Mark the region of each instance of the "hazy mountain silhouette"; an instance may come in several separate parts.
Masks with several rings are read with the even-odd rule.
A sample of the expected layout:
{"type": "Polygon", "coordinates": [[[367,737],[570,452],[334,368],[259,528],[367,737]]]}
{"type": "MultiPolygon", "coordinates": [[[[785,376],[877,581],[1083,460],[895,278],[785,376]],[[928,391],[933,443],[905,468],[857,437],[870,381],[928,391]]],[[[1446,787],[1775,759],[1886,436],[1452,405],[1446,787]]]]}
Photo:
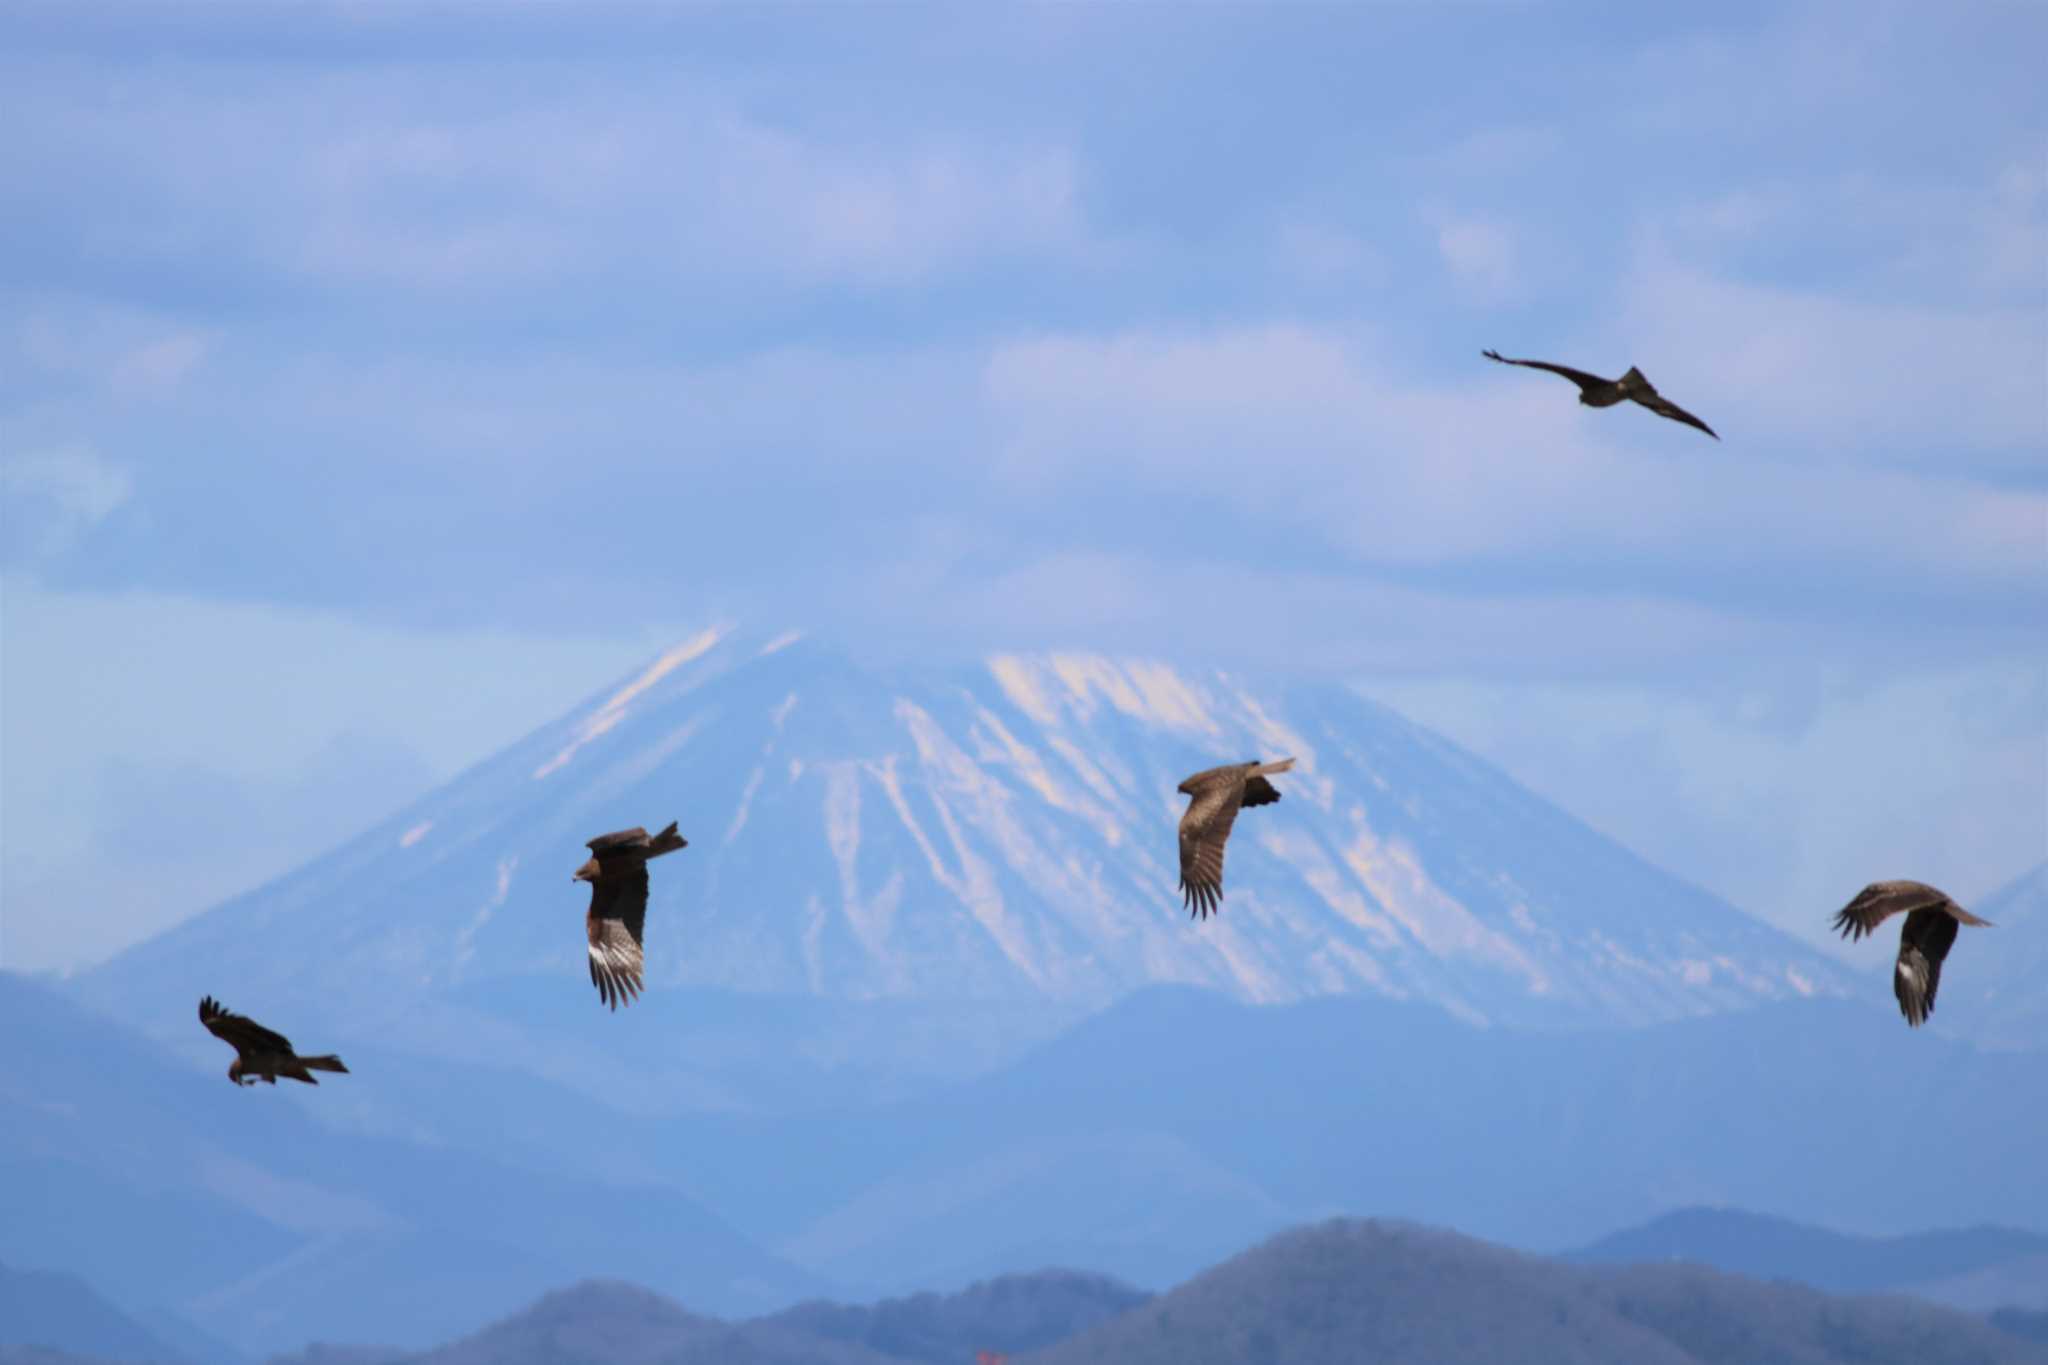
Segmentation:
{"type": "Polygon", "coordinates": [[[1993,1054],[1945,1036],[1898,1038],[1888,991],[1861,990],[1830,960],[1636,859],[1462,750],[1337,686],[1272,684],[1093,656],[998,660],[955,672],[886,675],[817,647],[725,635],[682,647],[341,848],[54,991],[0,977],[0,1024],[33,1044],[0,1055],[0,1085],[26,1100],[0,1138],[0,1257],[78,1272],[119,1305],[167,1305],[247,1351],[354,1338],[416,1349],[579,1277],[627,1277],[707,1313],[769,1313],[808,1297],[905,1293],[1060,1264],[1161,1288],[1274,1231],[1337,1208],[1441,1220],[1520,1246],[1570,1246],[1680,1203],[1733,1203],[1833,1225],[1905,1232],[1928,1216],[2048,1226],[2036,1136],[2048,1122],[2038,1054],[1993,1054]],[[675,818],[692,841],[656,881],[647,930],[648,994],[615,1017],[589,991],[576,867],[591,831],[675,818]],[[1173,891],[1178,778],[1209,761],[1296,753],[1285,796],[1233,845],[1231,901],[1217,920],[1190,926],[1173,891]],[[191,1017],[206,992],[348,1057],[348,1085],[255,1096],[222,1084],[223,1050],[191,1017]],[[1913,1200],[1872,1198],[1912,1169],[1913,1200]],[[1939,1096],[1898,1123],[1898,1095],[1939,1096]]]}
{"type": "Polygon", "coordinates": [[[673,1140],[737,1170],[746,1151],[772,1172],[828,1138],[836,1144],[838,1182],[804,1190],[811,1217],[760,1181],[731,1191],[771,1221],[780,1249],[826,1276],[891,1292],[982,1276],[1019,1264],[1085,1265],[1147,1286],[1165,1285],[1320,1209],[1349,1208],[1452,1222],[1478,1234],[1524,1246],[1569,1245],[1654,1215],[1678,1193],[1838,1224],[1924,1217],[1933,1208],[1959,1220],[2009,1219],[2048,1227],[2048,1186],[2033,1178],[2048,1111],[2038,1055],[1982,1053],[1940,1038],[1906,1049],[1880,1027],[1892,1002],[1800,1002],[1634,1030],[1528,1032],[1473,1028],[1431,1008],[1355,997],[1258,1008],[1192,990],[1145,991],[996,1073],[919,1100],[802,1124],[675,1123],[673,1140]],[[1871,1199],[1903,1170],[1914,1171],[1915,1199],[1908,1207],[1871,1199]],[[1941,1095],[1904,1127],[1895,1122],[1899,1091],[1941,1095]],[[1927,1150],[1970,1151],[1971,1161],[1926,1162],[1927,1150]]]}
{"type": "Polygon", "coordinates": [[[0,1348],[34,1347],[115,1361],[147,1362],[151,1365],[212,1365],[216,1363],[187,1356],[140,1322],[122,1312],[78,1276],[59,1272],[26,1270],[0,1265],[0,1348]]]}
{"type": "Polygon", "coordinates": [[[949,1295],[929,1292],[863,1306],[816,1302],[799,1305],[763,1322],[805,1337],[861,1347],[897,1359],[944,1365],[971,1360],[976,1351],[997,1346],[1010,1354],[1044,1347],[1111,1319],[1146,1301],[1151,1296],[1105,1276],[1066,1271],[1003,1275],[949,1295]]]}
{"type": "Polygon", "coordinates": [[[817,1304],[737,1324],[707,1320],[630,1284],[595,1282],[559,1291],[461,1341],[420,1355],[350,1361],[297,1357],[271,1365],[888,1365],[962,1365],[978,1350],[1006,1351],[1021,1365],[1380,1365],[1493,1365],[1505,1361],[1600,1365],[2042,1365],[2048,1349],[2024,1335],[2030,1321],[2007,1314],[2015,1332],[1967,1314],[1901,1297],[1839,1297],[1689,1266],[1585,1267],[1521,1254],[1448,1232],[1406,1223],[1336,1220],[1286,1232],[1153,1299],[1102,1279],[1055,1272],[1004,1277],[955,1294],[927,1294],[865,1307],[817,1304]]]}
{"type": "MultiPolygon", "coordinates": [[[[1965,971],[1960,949],[1943,980],[1939,1011],[1932,1017],[1933,1026],[1950,1036],[1967,1037],[1981,1045],[2033,1050],[2048,1048],[2048,862],[2044,862],[1968,909],[1993,922],[1998,942],[1972,954],[1965,971]]],[[[1883,964],[1884,980],[1889,981],[1890,962],[1883,964]]]]}
{"type": "Polygon", "coordinates": [[[1724,1209],[1697,1208],[1674,1211],[1639,1227],[1619,1231],[1567,1255],[1566,1259],[1587,1264],[1693,1263],[1761,1279],[1786,1279],[1835,1293],[1905,1292],[1978,1311],[2005,1303],[2048,1308],[2048,1236],[2010,1228],[1980,1227],[1878,1237],[1844,1234],[1763,1215],[1724,1209]],[[2006,1284],[2008,1293],[1989,1297],[1971,1291],[2006,1284]]]}
{"type": "MultiPolygon", "coordinates": [[[[305,1106],[227,1085],[215,1067],[188,1067],[43,986],[0,973],[0,1035],[34,1042],[0,1051],[0,1092],[14,1097],[0,1131],[0,1256],[17,1263],[33,1256],[78,1273],[117,1303],[170,1305],[242,1349],[260,1352],[356,1335],[425,1344],[592,1269],[628,1271],[725,1311],[784,1305],[821,1286],[672,1189],[613,1183],[601,1163],[565,1162],[553,1173],[507,1165],[487,1150],[457,1150],[315,1123],[305,1106]]],[[[603,1119],[575,1106],[586,1131],[603,1119]]],[[[471,1091],[471,1102],[488,1103],[488,1084],[471,1091]]],[[[515,1125],[520,1115],[500,1110],[496,1121],[515,1125]]]]}
{"type": "Polygon", "coordinates": [[[686,1312],[662,1296],[628,1283],[595,1280],[549,1294],[531,1306],[456,1343],[404,1360],[419,1365],[661,1365],[691,1343],[723,1334],[726,1324],[686,1312]]]}
{"type": "MultiPolygon", "coordinates": [[[[360,1365],[721,1365],[955,1365],[994,1343],[1013,1351],[1048,1344],[1113,1318],[1149,1297],[1101,1277],[1052,1271],[1004,1277],[951,1294],[930,1294],[860,1306],[815,1301],[772,1316],[734,1324],[701,1317],[641,1288],[620,1282],[587,1282],[558,1292],[464,1339],[422,1354],[364,1360],[360,1365]]],[[[270,1365],[331,1365],[311,1355],[273,1361],[270,1365]]]]}
{"type": "Polygon", "coordinates": [[[1282,1234],[1110,1323],[1027,1358],[1031,1365],[1349,1365],[1491,1365],[1503,1361],[1540,1361],[1565,1365],[1819,1365],[1853,1361],[1865,1365],[1993,1365],[2048,1361],[2048,1352],[1966,1314],[1901,1298],[1843,1299],[1791,1285],[1773,1285],[1692,1267],[1580,1268],[1522,1255],[1446,1232],[1406,1224],[1339,1220],[1282,1234]]]}
{"type": "Polygon", "coordinates": [[[42,987],[0,975],[0,1026],[37,1044],[0,1053],[0,1086],[31,1099],[0,1130],[0,1256],[76,1271],[118,1304],[165,1304],[248,1351],[357,1337],[416,1349],[588,1272],[634,1277],[707,1312],[773,1311],[807,1296],[897,1294],[991,1277],[1024,1265],[1065,1264],[1163,1288],[1263,1236],[1331,1207],[1451,1221],[1522,1246],[1582,1242],[1688,1195],[1850,1226],[1939,1208],[1962,1222],[2001,1218],[2048,1227],[2048,1191],[2031,1178],[2048,1109],[2035,1054],[1984,1053],[1935,1036],[1902,1045],[1884,1022],[1890,1002],[1795,1002],[1629,1030],[1517,1031],[1473,1027],[1429,1006],[1347,997],[1260,1008],[1188,988],[1147,990],[992,1074],[893,1103],[786,1114],[636,1115],[605,1109],[529,1076],[464,1067],[441,1104],[478,1111],[443,1144],[360,1124],[425,1083],[397,1058],[349,1051],[357,1089],[278,1103],[225,1084],[210,1051],[182,1063],[42,987]],[[1893,1122],[1899,1088],[1942,1096],[1907,1128],[1893,1122]],[[1870,1199],[1902,1170],[1915,1171],[1916,1200],[1903,1206],[1870,1199]],[[1926,1163],[1928,1148],[1971,1152],[1969,1162],[1926,1163]],[[594,1134],[607,1160],[588,1162],[594,1134]]]}
{"type": "Polygon", "coordinates": [[[327,1343],[315,1343],[300,1351],[270,1356],[262,1365],[391,1365],[405,1358],[410,1353],[392,1347],[338,1345],[327,1343]]]}
{"type": "Polygon", "coordinates": [[[2048,1312],[2034,1312],[2012,1309],[1998,1309],[1988,1316],[1994,1326],[2011,1335],[2048,1345],[2048,1312]]]}

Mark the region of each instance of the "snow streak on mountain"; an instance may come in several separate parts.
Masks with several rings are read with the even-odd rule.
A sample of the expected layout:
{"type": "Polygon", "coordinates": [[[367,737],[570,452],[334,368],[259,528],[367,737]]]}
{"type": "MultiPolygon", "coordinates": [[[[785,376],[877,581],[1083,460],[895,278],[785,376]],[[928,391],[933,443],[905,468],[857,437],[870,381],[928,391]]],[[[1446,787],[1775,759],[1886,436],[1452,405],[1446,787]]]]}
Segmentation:
{"type": "Polygon", "coordinates": [[[971,1000],[1093,1008],[1155,983],[1201,984],[1259,1003],[1352,992],[1434,1002],[1475,1023],[1638,1023],[1841,989],[1841,971],[1797,942],[1634,857],[1458,747],[1337,684],[1255,685],[1221,673],[1097,656],[994,657],[974,671],[878,674],[808,641],[710,630],[331,854],[114,960],[85,983],[90,994],[132,1009],[160,991],[167,1002],[246,974],[313,999],[370,1012],[477,983],[547,974],[583,990],[582,887],[569,880],[593,834],[678,819],[691,846],[655,867],[647,936],[649,990],[701,987],[834,1000],[971,1000]],[[1297,755],[1280,804],[1244,813],[1230,846],[1222,915],[1191,923],[1176,895],[1178,780],[1217,762],[1297,755]]]}

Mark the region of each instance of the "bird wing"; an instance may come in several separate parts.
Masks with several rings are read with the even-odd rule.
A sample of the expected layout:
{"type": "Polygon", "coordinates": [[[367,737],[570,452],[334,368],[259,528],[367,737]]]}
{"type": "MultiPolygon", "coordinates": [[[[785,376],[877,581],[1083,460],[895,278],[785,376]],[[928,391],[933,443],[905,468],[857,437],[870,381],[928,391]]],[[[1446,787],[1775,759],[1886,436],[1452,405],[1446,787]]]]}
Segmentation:
{"type": "Polygon", "coordinates": [[[1945,894],[1933,887],[1913,881],[1885,881],[1869,884],[1846,906],[1833,917],[1832,927],[1846,937],[1855,941],[1872,932],[1887,918],[1896,913],[1954,905],[1945,894]]]}
{"type": "Polygon", "coordinates": [[[587,842],[586,846],[594,853],[602,854],[606,850],[626,846],[643,846],[649,843],[649,837],[644,827],[635,827],[599,836],[587,842]]]}
{"type": "Polygon", "coordinates": [[[636,862],[626,868],[592,881],[592,900],[587,916],[588,951],[591,977],[605,1003],[614,1010],[637,997],[643,987],[643,930],[649,883],[645,862],[636,862]]]}
{"type": "Polygon", "coordinates": [[[199,1018],[208,1030],[244,1055],[267,1053],[293,1055],[293,1049],[288,1039],[244,1016],[229,1012],[210,997],[204,997],[200,1003],[199,1018]]]}
{"type": "Polygon", "coordinates": [[[1254,807],[1274,803],[1281,799],[1281,794],[1264,775],[1253,775],[1246,782],[1241,807],[1254,807]]]}
{"type": "Polygon", "coordinates": [[[1246,782],[1241,778],[1204,786],[1195,792],[1179,826],[1181,881],[1185,904],[1195,916],[1205,918],[1220,907],[1225,846],[1246,791],[1246,782]]]}
{"type": "Polygon", "coordinates": [[[1959,931],[1958,920],[1939,906],[1924,906],[1909,912],[1902,934],[1894,978],[1894,991],[1902,1012],[1910,1026],[1918,1027],[1934,1010],[1942,964],[1959,931]]]}
{"type": "Polygon", "coordinates": [[[1507,358],[1492,350],[1484,350],[1481,355],[1499,363],[1545,370],[1569,379],[1583,389],[1611,384],[1613,381],[1572,368],[1543,361],[1507,358]]]}
{"type": "Polygon", "coordinates": [[[1718,435],[1705,423],[1652,389],[1646,393],[1631,393],[1630,398],[1660,416],[1692,426],[1718,440],[1718,435]]]}

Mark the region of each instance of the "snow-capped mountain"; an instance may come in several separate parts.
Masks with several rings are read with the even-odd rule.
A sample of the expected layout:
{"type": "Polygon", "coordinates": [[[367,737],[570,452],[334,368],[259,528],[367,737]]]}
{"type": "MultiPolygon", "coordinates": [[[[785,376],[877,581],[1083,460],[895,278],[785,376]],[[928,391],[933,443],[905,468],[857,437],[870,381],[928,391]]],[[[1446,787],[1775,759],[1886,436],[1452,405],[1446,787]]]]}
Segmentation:
{"type": "Polygon", "coordinates": [[[1091,1010],[1153,983],[1205,985],[1257,1003],[1354,992],[1436,1003],[1473,1022],[1633,1024],[1842,989],[1842,971],[1795,941],[1633,856],[1461,749],[1338,684],[1265,685],[1159,662],[1070,655],[990,658],[978,669],[911,675],[876,673],[807,640],[709,630],[327,856],[121,956],[80,983],[86,994],[130,1017],[183,1015],[185,998],[242,979],[362,1018],[416,1000],[531,977],[587,993],[582,926],[586,890],[569,879],[592,835],[678,819],[690,847],[655,864],[647,933],[649,991],[698,988],[843,1001],[961,1001],[1091,1010]],[[1180,778],[1219,761],[1296,756],[1279,804],[1243,813],[1230,844],[1222,914],[1193,923],[1176,894],[1180,778]]]}

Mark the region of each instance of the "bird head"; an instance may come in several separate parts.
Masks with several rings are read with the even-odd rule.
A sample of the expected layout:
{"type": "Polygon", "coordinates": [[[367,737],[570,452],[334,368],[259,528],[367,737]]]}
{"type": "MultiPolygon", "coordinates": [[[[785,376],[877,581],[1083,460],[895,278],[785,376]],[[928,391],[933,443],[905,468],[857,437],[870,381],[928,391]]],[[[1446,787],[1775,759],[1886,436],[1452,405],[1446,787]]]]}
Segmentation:
{"type": "Polygon", "coordinates": [[[572,880],[593,882],[599,879],[601,870],[598,859],[593,856],[573,874],[572,880]]]}

